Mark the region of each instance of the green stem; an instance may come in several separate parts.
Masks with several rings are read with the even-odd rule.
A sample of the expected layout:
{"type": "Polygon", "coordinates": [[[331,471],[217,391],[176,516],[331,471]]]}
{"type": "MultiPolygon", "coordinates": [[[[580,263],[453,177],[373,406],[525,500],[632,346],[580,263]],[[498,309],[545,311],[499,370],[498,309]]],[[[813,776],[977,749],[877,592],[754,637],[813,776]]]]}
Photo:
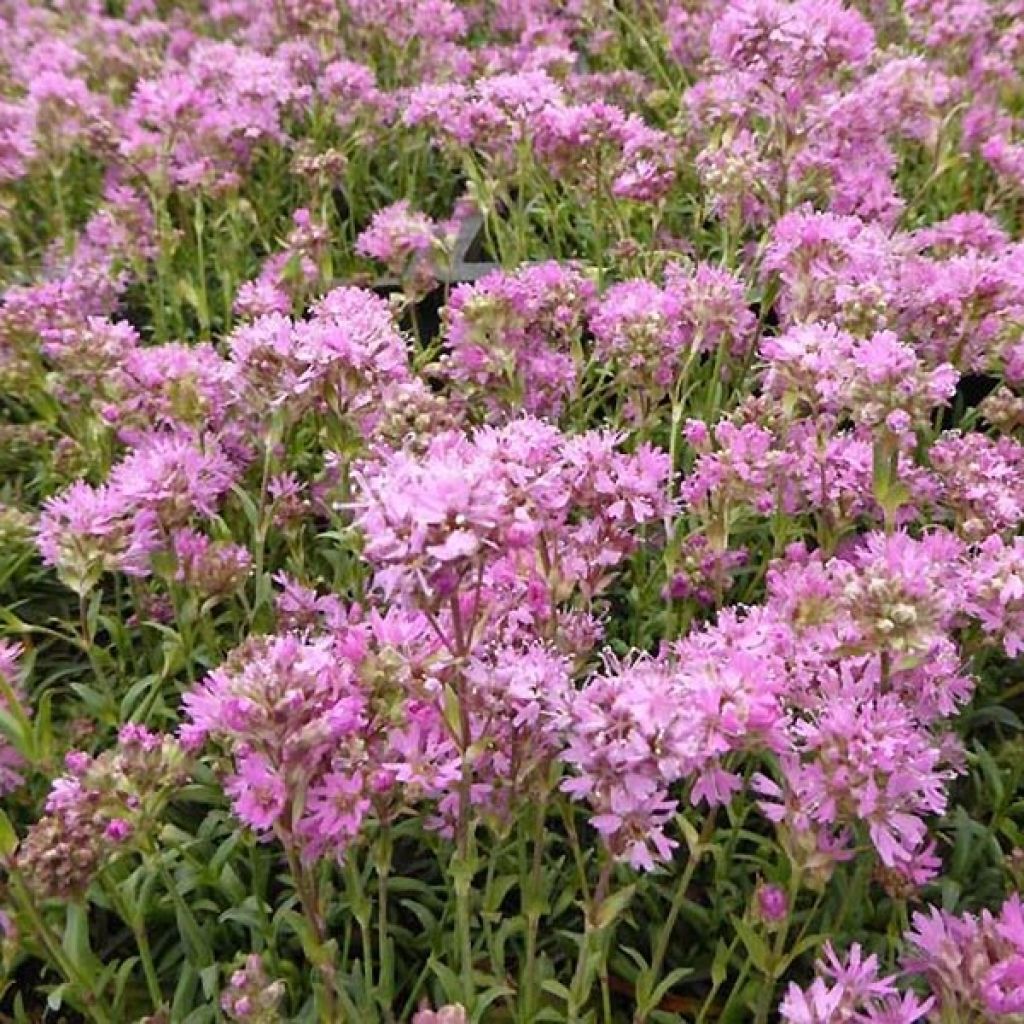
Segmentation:
{"type": "Polygon", "coordinates": [[[778,979],[781,973],[780,968],[783,962],[790,925],[795,910],[796,898],[800,890],[801,874],[800,870],[794,870],[790,879],[789,890],[789,912],[776,933],[773,945],[770,966],[770,976],[766,978],[759,994],[755,1024],[767,1024],[769,1014],[778,979]]]}
{"type": "Polygon", "coordinates": [[[29,921],[33,930],[53,964],[73,987],[79,990],[87,1012],[97,1024],[114,1024],[114,1017],[102,996],[94,991],[90,982],[66,955],[59,940],[55,937],[41,915],[32,894],[27,891],[19,876],[13,871],[10,876],[10,889],[20,909],[29,921]]]}
{"type": "MultiPolygon", "coordinates": [[[[475,1005],[475,985],[473,969],[471,921],[471,883],[474,872],[472,861],[472,849],[474,842],[471,795],[472,781],[472,767],[470,761],[470,751],[472,744],[472,730],[465,684],[465,673],[460,666],[457,683],[458,721],[458,743],[461,756],[461,771],[458,792],[458,817],[456,823],[456,850],[452,860],[456,905],[456,935],[460,959],[460,970],[463,992],[463,1005],[471,1014],[475,1005]]],[[[464,629],[458,592],[451,600],[452,627],[454,650],[459,661],[464,664],[470,650],[471,638],[464,629]]]]}
{"type": "Polygon", "coordinates": [[[164,1001],[147,933],[142,915],[129,911],[116,885],[105,876],[101,879],[103,887],[118,914],[130,928],[135,939],[143,969],[149,994],[154,1012],[158,1012],[164,1001]]]}
{"type": "MultiPolygon", "coordinates": [[[[748,957],[744,962],[743,966],[731,991],[728,999],[718,1015],[719,1020],[737,1019],[730,1014],[731,1009],[740,996],[752,966],[748,957]]],[[[711,1002],[707,1001],[698,1018],[698,1024],[704,1020],[710,1010],[711,1002]]]]}
{"type": "Polygon", "coordinates": [[[381,1003],[390,1019],[392,1015],[390,1007],[393,1000],[394,976],[388,917],[388,882],[392,854],[390,833],[385,826],[378,840],[378,855],[375,862],[377,878],[377,898],[378,954],[379,964],[378,985],[381,1003]]]}
{"type": "MultiPolygon", "coordinates": [[[[723,981],[725,972],[723,972],[723,977],[718,980],[713,980],[711,987],[701,1006],[701,1008],[696,1019],[695,1024],[703,1024],[714,1003],[715,999],[723,981]]],[[[739,942],[738,937],[733,939],[729,947],[729,956],[731,956],[739,942]]]]}
{"type": "Polygon", "coordinates": [[[577,1022],[580,1018],[580,1012],[589,998],[594,974],[594,959],[602,937],[603,929],[598,926],[601,908],[607,896],[610,886],[613,863],[610,856],[607,856],[601,870],[594,894],[586,909],[585,933],[582,939],[573,978],[570,986],[569,1017],[570,1022],[577,1022]]]}
{"type": "Polygon", "coordinates": [[[202,340],[209,340],[211,331],[209,299],[207,289],[205,251],[204,243],[205,223],[205,212],[202,198],[197,196],[194,211],[194,228],[196,240],[197,272],[197,310],[202,340]]]}
{"type": "Polygon", "coordinates": [[[364,992],[368,1001],[373,999],[374,991],[372,925],[372,909],[370,901],[366,894],[361,872],[354,858],[348,857],[345,864],[345,875],[351,916],[355,918],[359,931],[361,959],[364,992]]]}
{"type": "MultiPolygon", "coordinates": [[[[705,821],[697,843],[691,850],[687,865],[676,888],[668,914],[659,932],[649,971],[651,983],[648,991],[653,992],[656,988],[674,928],[685,901],[692,879],[697,867],[702,860],[716,823],[715,814],[709,814],[705,821]]],[[[637,1018],[637,1024],[642,1024],[655,1007],[649,1006],[642,1009],[637,1018]]]]}
{"type": "Polygon", "coordinates": [[[92,630],[89,623],[88,602],[84,593],[79,593],[79,615],[81,635],[81,644],[94,675],[98,683],[105,693],[109,695],[111,690],[97,653],[92,630]]]}
{"type": "MultiPolygon", "coordinates": [[[[283,841],[286,856],[298,897],[301,909],[317,947],[318,958],[324,953],[325,935],[315,891],[311,886],[308,874],[302,866],[291,842],[283,841]]],[[[346,1016],[342,1011],[339,1017],[336,1007],[336,999],[337,987],[333,967],[325,961],[317,965],[323,984],[323,1013],[321,1019],[324,1024],[344,1024],[346,1016]]]]}
{"type": "Polygon", "coordinates": [[[525,962],[522,988],[524,1020],[528,1022],[533,1020],[536,1014],[536,959],[538,931],[542,904],[541,891],[544,845],[544,828],[546,812],[546,801],[542,801],[535,813],[532,842],[533,846],[528,888],[524,896],[524,911],[527,923],[525,962]]]}
{"type": "Polygon", "coordinates": [[[470,1013],[475,1005],[475,984],[473,972],[471,917],[471,906],[470,902],[472,870],[468,858],[461,851],[457,851],[453,859],[452,871],[454,879],[456,910],[456,933],[460,964],[460,972],[463,994],[463,1004],[470,1013]]]}
{"type": "Polygon", "coordinates": [[[58,230],[65,255],[70,252],[73,246],[72,234],[65,203],[63,181],[64,169],[62,164],[51,168],[51,177],[53,185],[54,203],[58,224],[58,230]]]}

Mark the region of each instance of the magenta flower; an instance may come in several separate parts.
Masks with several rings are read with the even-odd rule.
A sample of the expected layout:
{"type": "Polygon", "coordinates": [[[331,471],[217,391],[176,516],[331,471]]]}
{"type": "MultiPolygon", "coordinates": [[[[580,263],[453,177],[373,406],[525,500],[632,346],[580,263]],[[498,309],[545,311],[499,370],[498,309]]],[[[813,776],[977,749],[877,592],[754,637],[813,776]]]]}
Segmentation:
{"type": "Polygon", "coordinates": [[[212,541],[204,535],[186,528],[176,530],[172,536],[172,549],[177,562],[176,581],[184,584],[205,598],[223,596],[236,590],[248,576],[251,567],[252,557],[248,549],[234,543],[223,541],[212,541]]]}
{"type": "Polygon", "coordinates": [[[0,106],[0,180],[6,183],[16,181],[25,175],[31,162],[37,154],[33,137],[35,128],[33,112],[30,104],[3,102],[0,106]]]}
{"type": "Polygon", "coordinates": [[[368,754],[364,738],[369,727],[367,695],[356,671],[367,650],[359,639],[348,649],[327,637],[312,639],[287,634],[266,638],[253,638],[233,653],[229,660],[183,698],[187,722],[182,727],[182,739],[193,748],[212,738],[229,751],[236,767],[225,783],[237,817],[256,831],[274,830],[286,841],[299,844],[305,857],[314,858],[330,853],[340,856],[359,824],[353,815],[363,807],[348,788],[364,771],[368,754]]]}
{"type": "Polygon", "coordinates": [[[762,812],[771,820],[799,832],[821,827],[830,830],[862,823],[883,865],[916,876],[922,867],[921,857],[929,855],[925,817],[943,813],[947,803],[947,785],[955,775],[938,740],[917,724],[900,699],[892,694],[866,699],[829,692],[819,707],[805,717],[795,717],[790,727],[791,749],[779,755],[781,786],[759,779],[762,812]]]}
{"type": "Polygon", "coordinates": [[[507,491],[493,471],[492,463],[467,442],[452,437],[440,439],[429,456],[420,460],[398,451],[379,466],[367,466],[356,479],[356,522],[366,535],[365,558],[378,567],[377,580],[387,593],[421,593],[429,600],[450,595],[462,579],[477,570],[514,538],[513,527],[528,528],[524,538],[529,539],[529,523],[523,516],[518,523],[507,491]]]}
{"type": "Polygon", "coordinates": [[[570,721],[563,758],[576,773],[564,781],[563,789],[577,799],[585,799],[594,811],[591,821],[614,855],[646,870],[669,857],[676,843],[664,830],[680,806],[669,790],[681,781],[688,784],[691,803],[727,804],[743,786],[738,776],[722,767],[728,753],[773,748],[782,741],[783,708],[771,679],[782,678],[782,670],[766,648],[758,658],[753,652],[758,639],[758,622],[754,618],[745,628],[750,635],[735,642],[728,632],[711,629],[682,641],[666,656],[656,659],[640,658],[628,664],[610,664],[606,673],[592,677],[569,703],[570,721]]]}
{"type": "Polygon", "coordinates": [[[930,998],[922,1000],[912,992],[900,994],[895,987],[896,976],[882,976],[877,958],[873,955],[865,957],[859,944],[853,943],[844,960],[839,957],[830,944],[826,944],[824,956],[816,965],[817,978],[804,990],[792,982],[779,1009],[781,1019],[789,1024],[909,1024],[929,1018],[935,1002],[930,998]]]}
{"type": "Polygon", "coordinates": [[[357,252],[386,266],[390,272],[401,277],[408,275],[424,290],[428,287],[434,275],[431,255],[439,256],[443,241],[441,228],[426,215],[412,210],[408,201],[402,200],[376,212],[370,224],[359,236],[356,243],[357,252]]]}
{"type": "Polygon", "coordinates": [[[301,825],[310,847],[330,847],[342,849],[359,834],[364,819],[371,806],[371,802],[367,795],[367,782],[360,773],[328,772],[309,788],[307,813],[301,825]]]}
{"type": "Polygon", "coordinates": [[[975,553],[965,601],[965,610],[979,622],[984,631],[1000,640],[1007,655],[1016,658],[1024,648],[1024,539],[1016,537],[1010,545],[994,534],[984,540],[975,553]]]}
{"type": "Polygon", "coordinates": [[[944,1014],[966,1019],[1024,1012],[1024,914],[1019,896],[1015,894],[1004,903],[998,914],[985,910],[980,915],[966,914],[957,916],[933,907],[926,913],[914,913],[911,930],[903,937],[909,948],[904,960],[907,969],[926,980],[944,1014]]]}
{"type": "Polygon", "coordinates": [[[590,320],[590,325],[595,337],[595,351],[602,358],[617,364],[622,382],[627,386],[667,391],[675,380],[684,356],[689,354],[686,344],[688,338],[682,324],[681,300],[646,279],[614,284],[601,298],[590,320]]]}
{"type": "Polygon", "coordinates": [[[128,508],[152,514],[164,529],[185,525],[194,516],[210,517],[216,514],[220,501],[236,480],[239,471],[215,443],[209,442],[200,447],[187,438],[157,435],[148,438],[113,468],[109,478],[109,489],[128,508]]]}
{"type": "Polygon", "coordinates": [[[285,808],[287,793],[285,781],[275,772],[266,758],[256,752],[239,758],[236,774],[226,781],[225,790],[232,799],[232,809],[241,821],[256,831],[266,831],[273,827],[285,808]]]}
{"type": "Polygon", "coordinates": [[[177,433],[193,432],[232,437],[248,424],[246,411],[239,400],[239,385],[235,368],[208,345],[169,344],[133,349],[118,361],[111,403],[103,411],[103,416],[117,428],[120,438],[127,443],[137,445],[150,433],[164,430],[177,433]]]}
{"type": "Polygon", "coordinates": [[[760,885],[757,890],[757,911],[761,919],[770,924],[777,923],[785,919],[789,911],[789,900],[784,890],[775,885],[760,885]]]}
{"type": "Polygon", "coordinates": [[[244,381],[246,399],[255,408],[268,411],[281,408],[295,420],[311,411],[331,412],[351,419],[356,427],[369,431],[379,415],[378,407],[387,388],[409,379],[406,344],[395,324],[387,303],[370,291],[343,286],[328,293],[314,305],[309,319],[294,321],[282,314],[269,314],[236,329],[230,338],[231,360],[244,381]]]}
{"type": "Polygon", "coordinates": [[[538,416],[557,418],[576,385],[584,321],[596,287],[576,268],[551,262],[526,267],[512,274],[495,270],[475,284],[455,287],[445,311],[445,339],[450,350],[445,371],[458,386],[480,400],[493,415],[519,409],[538,416]]]}
{"type": "Polygon", "coordinates": [[[142,167],[151,178],[168,180],[174,187],[198,187],[222,191],[237,182],[239,173],[254,156],[260,143],[284,140],[283,117],[304,98],[305,93],[284,61],[229,42],[206,41],[193,46],[182,64],[170,60],[158,75],[139,81],[121,118],[120,154],[135,167],[142,167]]]}
{"type": "Polygon", "coordinates": [[[93,487],[80,481],[45,504],[39,520],[37,542],[44,561],[55,568],[66,585],[83,594],[91,590],[104,572],[118,571],[137,576],[148,575],[150,556],[160,545],[156,512],[150,507],[131,508],[116,489],[109,487],[93,487]]]}
{"type": "MultiPolygon", "coordinates": [[[[23,652],[22,646],[0,638],[0,677],[9,690],[0,700],[0,706],[9,710],[12,697],[24,712],[30,713],[31,709],[25,697],[24,680],[25,673],[20,663],[23,652]]],[[[22,785],[23,781],[21,771],[24,766],[24,759],[8,739],[4,738],[0,740],[0,795],[12,792],[22,785]]]]}

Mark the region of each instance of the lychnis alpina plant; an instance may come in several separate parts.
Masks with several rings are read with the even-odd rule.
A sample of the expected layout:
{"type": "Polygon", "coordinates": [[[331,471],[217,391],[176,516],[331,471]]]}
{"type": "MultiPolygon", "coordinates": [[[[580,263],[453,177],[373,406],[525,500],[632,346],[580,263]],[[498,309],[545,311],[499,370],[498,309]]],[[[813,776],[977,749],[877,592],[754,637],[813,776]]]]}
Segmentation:
{"type": "Polygon", "coordinates": [[[212,3],[0,1],[0,1020],[143,1024],[770,1024],[982,1024],[1024,1021],[1024,206],[1024,6],[1017,0],[643,0],[285,0],[212,3]]]}

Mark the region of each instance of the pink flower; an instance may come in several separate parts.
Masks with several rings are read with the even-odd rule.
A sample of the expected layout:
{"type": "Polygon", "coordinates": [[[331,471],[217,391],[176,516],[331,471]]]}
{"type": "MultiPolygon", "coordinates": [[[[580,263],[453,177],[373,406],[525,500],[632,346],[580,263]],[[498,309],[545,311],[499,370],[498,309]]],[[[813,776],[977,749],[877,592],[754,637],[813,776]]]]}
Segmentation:
{"type": "Polygon", "coordinates": [[[765,922],[776,923],[785,919],[789,911],[789,900],[784,890],[774,885],[760,885],[757,890],[757,906],[759,915],[765,922]]]}
{"type": "Polygon", "coordinates": [[[132,508],[118,491],[109,487],[94,487],[79,481],[62,494],[50,499],[44,506],[38,524],[38,546],[45,562],[57,568],[58,573],[67,585],[82,594],[91,590],[105,571],[119,571],[138,576],[149,574],[149,556],[159,545],[156,514],[151,507],[132,508]]]}
{"type": "Polygon", "coordinates": [[[595,351],[603,358],[618,363],[623,383],[632,386],[656,386],[662,393],[670,387],[679,371],[687,339],[681,328],[679,302],[652,282],[637,279],[613,285],[601,298],[590,321],[595,338],[595,351]]]}
{"type": "Polygon", "coordinates": [[[300,827],[310,849],[329,847],[336,851],[343,851],[350,841],[358,835],[371,804],[367,791],[367,780],[358,772],[350,775],[343,772],[332,771],[324,774],[310,787],[306,812],[300,827]]]}
{"type": "Polygon", "coordinates": [[[280,314],[269,314],[235,330],[230,339],[231,360],[246,385],[246,397],[256,409],[281,409],[296,419],[314,410],[348,417],[358,428],[369,431],[377,418],[385,389],[409,378],[406,344],[396,326],[387,303],[370,291],[347,287],[333,289],[315,303],[308,319],[294,321],[280,314]]]}
{"type": "Polygon", "coordinates": [[[108,824],[105,831],[106,838],[118,843],[125,841],[131,834],[133,830],[131,823],[123,819],[113,819],[108,824]]]}
{"type": "Polygon", "coordinates": [[[259,754],[253,753],[241,757],[238,762],[236,774],[227,780],[226,791],[231,798],[234,812],[242,822],[257,831],[264,831],[272,828],[284,809],[287,795],[285,782],[272,768],[266,758],[259,754]]]}
{"type": "Polygon", "coordinates": [[[981,624],[984,631],[1000,640],[1008,656],[1015,657],[1024,649],[1024,539],[1017,537],[1008,545],[1001,537],[993,535],[981,543],[974,557],[973,570],[969,580],[965,604],[966,611],[981,624]]]}
{"type": "Polygon", "coordinates": [[[753,618],[749,624],[739,624],[736,637],[715,628],[693,635],[658,659],[640,658],[625,664],[610,663],[606,672],[590,678],[569,704],[570,721],[563,758],[576,772],[564,781],[563,789],[577,799],[585,799],[594,811],[591,821],[615,856],[646,869],[669,857],[676,842],[664,833],[679,805],[669,792],[681,780],[689,784],[691,803],[727,804],[743,786],[739,778],[721,766],[728,753],[776,747],[779,742],[783,710],[772,677],[781,677],[782,669],[765,649],[756,657],[752,650],[758,643],[758,621],[753,618]]]}
{"type": "MultiPolygon", "coordinates": [[[[20,663],[23,652],[22,646],[0,638],[0,677],[9,689],[11,694],[24,713],[31,714],[31,707],[25,698],[24,679],[25,673],[20,663]]],[[[0,796],[13,791],[23,784],[21,772],[24,766],[24,759],[7,738],[1,738],[0,743],[0,796]]],[[[10,710],[9,704],[11,696],[0,697],[0,707],[10,710]]]]}
{"type": "Polygon", "coordinates": [[[913,916],[911,930],[903,937],[909,948],[904,960],[907,968],[927,981],[943,1014],[966,1017],[978,1013],[1001,1015],[1024,1012],[1024,911],[1016,894],[1004,903],[998,914],[985,910],[980,915],[964,914],[959,916],[933,908],[913,916]]]}
{"type": "Polygon", "coordinates": [[[366,535],[365,558],[379,568],[378,580],[389,594],[399,588],[415,591],[425,589],[425,597],[447,594],[458,581],[502,548],[514,524],[514,513],[507,491],[490,464],[469,443],[450,442],[422,460],[398,451],[380,466],[367,466],[357,478],[356,521],[366,535]]]}
{"type": "Polygon", "coordinates": [[[913,872],[927,847],[927,829],[923,816],[944,813],[947,801],[946,786],[956,773],[947,766],[943,747],[918,724],[895,694],[865,699],[830,692],[809,716],[795,718],[790,728],[792,748],[779,756],[783,790],[793,796],[770,796],[762,802],[762,810],[774,821],[789,821],[795,808],[797,817],[792,823],[799,832],[810,826],[831,828],[863,822],[881,861],[888,867],[913,872]]]}
{"type": "Polygon", "coordinates": [[[148,438],[113,468],[109,478],[109,488],[127,508],[152,513],[166,530],[183,525],[194,516],[213,516],[216,512],[221,498],[237,479],[238,470],[214,442],[199,447],[188,438],[156,435],[148,438]]]}
{"type": "Polygon", "coordinates": [[[118,361],[111,403],[103,409],[104,418],[115,425],[122,440],[130,444],[141,444],[148,434],[159,431],[233,436],[232,427],[243,428],[249,426],[245,410],[239,401],[237,376],[233,367],[210,346],[169,343],[162,345],[133,349],[118,361]]]}
{"type": "Polygon", "coordinates": [[[172,60],[156,75],[139,81],[121,117],[119,149],[124,158],[154,177],[166,177],[174,187],[227,188],[236,181],[239,169],[245,169],[260,143],[284,140],[283,118],[305,95],[284,61],[229,42],[204,41],[191,48],[183,64],[172,60]]]}
{"type": "Polygon", "coordinates": [[[237,589],[248,576],[251,565],[251,556],[249,550],[234,543],[222,541],[211,541],[206,536],[186,528],[175,531],[172,537],[172,546],[178,565],[175,579],[193,589],[197,594],[207,598],[227,595],[237,589]]]}
{"type": "Polygon", "coordinates": [[[375,213],[369,225],[359,236],[356,243],[357,252],[386,265],[392,273],[403,275],[415,267],[429,279],[431,275],[429,256],[441,243],[441,229],[426,215],[413,211],[408,200],[401,200],[375,213]]]}
{"type": "Polygon", "coordinates": [[[913,1024],[928,1017],[934,1005],[934,999],[922,1000],[911,992],[899,994],[895,986],[896,976],[882,976],[876,955],[864,957],[860,944],[854,943],[843,960],[839,957],[830,944],[826,944],[823,958],[816,965],[817,977],[806,989],[791,982],[786,996],[779,1008],[781,1019],[789,1024],[913,1024]]]}
{"type": "Polygon", "coordinates": [[[577,362],[584,324],[584,319],[595,292],[594,285],[575,268],[551,262],[525,267],[512,274],[495,270],[475,284],[455,287],[445,311],[445,339],[450,350],[446,370],[453,381],[493,412],[521,409],[536,416],[557,417],[575,386],[578,370],[577,362]]]}

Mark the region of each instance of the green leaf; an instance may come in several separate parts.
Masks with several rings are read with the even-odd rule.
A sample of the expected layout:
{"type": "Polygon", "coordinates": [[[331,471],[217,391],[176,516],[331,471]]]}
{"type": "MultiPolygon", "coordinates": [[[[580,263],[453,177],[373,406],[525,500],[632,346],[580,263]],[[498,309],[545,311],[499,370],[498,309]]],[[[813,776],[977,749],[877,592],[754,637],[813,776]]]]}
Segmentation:
{"type": "Polygon", "coordinates": [[[189,280],[185,278],[179,278],[176,283],[178,295],[179,299],[185,302],[194,309],[198,309],[200,303],[197,291],[195,285],[189,280]]]}
{"type": "Polygon", "coordinates": [[[805,936],[801,941],[797,943],[793,949],[788,952],[779,966],[776,975],[779,976],[789,967],[791,963],[797,959],[807,951],[818,948],[830,936],[826,934],[815,934],[805,936]]]}
{"type": "Polygon", "coordinates": [[[446,999],[451,1003],[459,1002],[462,996],[462,990],[460,980],[453,970],[432,956],[428,962],[428,967],[440,982],[446,999]]]}
{"type": "Polygon", "coordinates": [[[123,1003],[127,989],[135,969],[139,962],[139,956],[131,956],[119,963],[114,980],[114,1005],[115,1011],[123,1003]]]}
{"type": "Polygon", "coordinates": [[[190,963],[197,968],[204,968],[210,966],[214,960],[212,949],[206,936],[200,927],[187,903],[183,899],[178,887],[174,885],[170,891],[175,907],[175,912],[178,929],[184,944],[186,955],[190,963]]]}
{"type": "Polygon", "coordinates": [[[680,967],[672,970],[666,975],[654,990],[650,998],[649,1005],[652,1009],[658,1007],[671,989],[675,984],[693,973],[692,969],[684,967],[680,967]]]}
{"type": "MultiPolygon", "coordinates": [[[[489,891],[485,892],[485,899],[481,911],[486,914],[497,914],[511,889],[519,882],[518,875],[506,875],[494,879],[489,891]]],[[[539,913],[544,913],[544,902],[542,898],[534,902],[539,913]]]]}
{"type": "Polygon", "coordinates": [[[120,718],[124,721],[130,721],[135,713],[144,702],[145,697],[149,695],[153,687],[158,687],[160,683],[158,675],[150,674],[134,682],[127,690],[120,703],[120,718]]]}
{"type": "Polygon", "coordinates": [[[34,761],[33,737],[31,732],[19,716],[14,715],[8,708],[0,705],[0,733],[5,737],[21,756],[30,762],[34,761]]]}
{"type": "Polygon", "coordinates": [[[47,1007],[55,1013],[59,1012],[64,1002],[65,995],[69,996],[73,993],[69,983],[64,983],[51,990],[47,998],[47,1007]]]}
{"type": "Polygon", "coordinates": [[[615,922],[627,908],[632,899],[636,889],[636,884],[631,884],[613,893],[603,901],[596,916],[595,924],[598,929],[603,930],[615,922]]]}
{"type": "Polygon", "coordinates": [[[547,979],[542,982],[541,989],[555,996],[568,1004],[571,998],[571,994],[568,988],[563,984],[553,979],[547,979]]]}
{"type": "Polygon", "coordinates": [[[113,724],[117,721],[117,710],[109,694],[100,691],[85,684],[75,683],[69,687],[82,701],[92,715],[104,723],[113,724]]]}
{"type": "Polygon", "coordinates": [[[732,948],[726,944],[721,938],[717,943],[710,973],[712,984],[715,988],[721,987],[727,976],[729,963],[732,953],[732,948]]]}
{"type": "Polygon", "coordinates": [[[0,856],[7,857],[11,856],[16,848],[18,843],[18,838],[15,830],[7,814],[0,808],[0,856]]]}
{"type": "Polygon", "coordinates": [[[235,907],[224,911],[218,918],[219,923],[232,922],[240,924],[258,933],[262,930],[264,923],[263,917],[256,909],[249,907],[235,907]]]}
{"type": "Polygon", "coordinates": [[[627,946],[620,946],[619,952],[630,959],[633,966],[628,968],[626,964],[621,965],[625,971],[627,969],[632,973],[627,977],[631,978],[633,973],[638,972],[643,973],[649,971],[649,966],[643,955],[637,949],[627,946]]]}
{"type": "Polygon", "coordinates": [[[400,905],[412,913],[420,924],[422,931],[428,935],[433,933],[437,928],[437,919],[430,910],[418,902],[410,899],[404,899],[399,901],[400,905]]]}
{"type": "Polygon", "coordinates": [[[181,964],[180,972],[171,1007],[171,1019],[176,1021],[185,1019],[189,1009],[194,1003],[199,981],[198,974],[190,963],[181,964]]]}
{"type": "Polygon", "coordinates": [[[744,945],[752,963],[762,974],[771,975],[771,952],[764,938],[747,922],[733,915],[731,920],[736,931],[744,945]]]}
{"type": "Polygon", "coordinates": [[[34,759],[39,763],[46,763],[52,755],[53,749],[52,714],[52,702],[53,694],[52,689],[44,692],[38,703],[34,727],[34,759]]]}
{"type": "Polygon", "coordinates": [[[444,695],[443,708],[445,721],[454,736],[460,735],[461,729],[459,702],[458,697],[454,689],[450,684],[446,684],[444,690],[444,695]]]}
{"type": "Polygon", "coordinates": [[[876,443],[873,448],[872,469],[874,495],[883,506],[888,491],[890,471],[890,460],[882,445],[876,443]]]}
{"type": "Polygon", "coordinates": [[[206,967],[199,971],[199,977],[204,993],[208,999],[212,999],[217,995],[220,969],[218,965],[214,963],[206,967]]]}
{"type": "Polygon", "coordinates": [[[476,1005],[472,1019],[475,1024],[480,1024],[487,1010],[499,999],[514,995],[514,990],[506,986],[494,986],[477,995],[476,1005]]]}
{"type": "Polygon", "coordinates": [[[1008,708],[998,705],[991,705],[967,712],[961,720],[962,727],[968,732],[983,727],[996,724],[1018,731],[1024,730],[1024,724],[1018,715],[1008,708]]]}
{"type": "Polygon", "coordinates": [[[83,975],[88,976],[93,972],[95,958],[90,945],[88,912],[86,907],[80,900],[67,903],[65,927],[62,945],[69,959],[83,975]]]}
{"type": "Polygon", "coordinates": [[[1001,771],[989,752],[983,747],[977,745],[974,752],[978,763],[992,796],[993,805],[998,808],[1005,802],[1005,788],[1001,771]]]}
{"type": "Polygon", "coordinates": [[[678,814],[676,817],[676,822],[685,840],[691,856],[694,856],[700,844],[700,837],[696,828],[688,821],[684,815],[678,814]]]}

